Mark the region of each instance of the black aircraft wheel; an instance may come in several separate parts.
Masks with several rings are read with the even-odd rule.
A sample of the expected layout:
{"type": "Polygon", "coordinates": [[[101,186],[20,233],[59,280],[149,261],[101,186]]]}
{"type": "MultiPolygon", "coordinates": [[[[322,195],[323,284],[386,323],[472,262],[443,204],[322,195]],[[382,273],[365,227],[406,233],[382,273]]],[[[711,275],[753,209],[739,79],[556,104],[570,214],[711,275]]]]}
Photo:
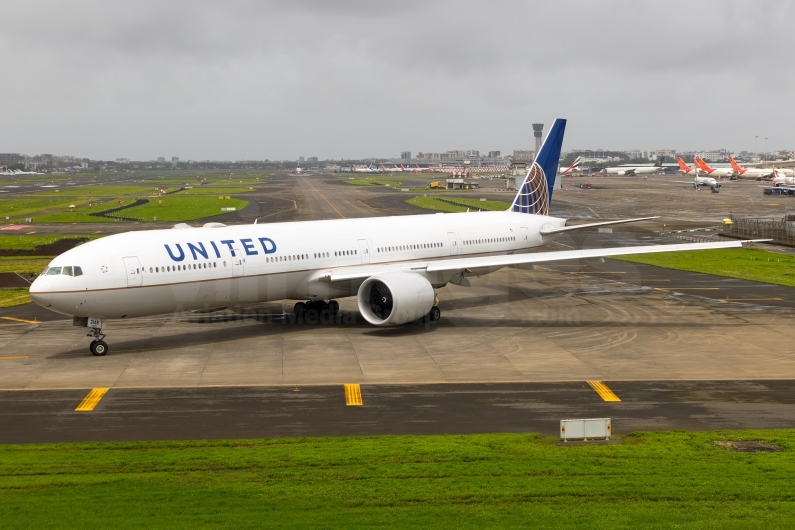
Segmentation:
{"type": "Polygon", "coordinates": [[[304,303],[303,302],[299,302],[294,305],[293,312],[294,310],[294,315],[299,317],[303,315],[305,311],[306,307],[304,303]]]}
{"type": "Polygon", "coordinates": [[[328,303],[328,309],[329,313],[333,316],[337,315],[339,311],[339,303],[335,300],[333,300],[328,303]]]}
{"type": "Polygon", "coordinates": [[[440,320],[441,314],[440,310],[437,306],[433,306],[431,310],[428,315],[430,320],[435,322],[440,320]]]}
{"type": "Polygon", "coordinates": [[[103,340],[92,341],[90,347],[91,353],[96,356],[104,356],[108,350],[108,346],[103,340]]]}

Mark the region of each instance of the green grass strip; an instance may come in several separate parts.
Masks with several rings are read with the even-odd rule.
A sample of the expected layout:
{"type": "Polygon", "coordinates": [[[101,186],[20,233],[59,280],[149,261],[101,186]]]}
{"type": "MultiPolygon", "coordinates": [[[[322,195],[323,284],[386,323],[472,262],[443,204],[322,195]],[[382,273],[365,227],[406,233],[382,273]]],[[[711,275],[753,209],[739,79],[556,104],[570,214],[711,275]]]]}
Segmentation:
{"type": "Polygon", "coordinates": [[[492,528],[790,528],[795,517],[795,491],[791,485],[795,467],[795,430],[765,431],[638,433],[615,445],[561,447],[533,434],[493,434],[460,436],[327,438],[0,446],[0,510],[3,528],[39,528],[73,526],[84,528],[185,528],[208,527],[243,528],[361,528],[365,527],[492,528]],[[762,440],[786,449],[776,453],[736,453],[713,442],[727,440],[762,440]]]}
{"type": "Polygon", "coordinates": [[[502,201],[481,201],[477,199],[470,198],[450,197],[419,196],[406,200],[407,203],[421,208],[446,212],[465,212],[469,208],[474,207],[481,208],[492,211],[505,211],[510,207],[510,203],[502,201]],[[456,204],[452,204],[444,201],[451,201],[468,206],[463,206],[456,204]]]}
{"type": "Polygon", "coordinates": [[[728,249],[659,253],[625,256],[610,258],[625,261],[653,265],[672,269],[711,274],[714,275],[795,287],[795,256],[750,248],[728,249]]]}

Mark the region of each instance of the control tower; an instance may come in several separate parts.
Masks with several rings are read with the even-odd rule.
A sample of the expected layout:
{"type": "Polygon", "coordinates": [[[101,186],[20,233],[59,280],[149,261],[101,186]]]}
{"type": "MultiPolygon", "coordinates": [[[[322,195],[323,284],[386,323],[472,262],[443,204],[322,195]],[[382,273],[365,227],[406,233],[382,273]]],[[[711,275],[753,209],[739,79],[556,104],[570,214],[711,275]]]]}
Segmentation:
{"type": "Polygon", "coordinates": [[[535,143],[535,149],[536,155],[540,149],[542,144],[542,140],[543,124],[539,123],[531,124],[534,131],[535,143]]]}

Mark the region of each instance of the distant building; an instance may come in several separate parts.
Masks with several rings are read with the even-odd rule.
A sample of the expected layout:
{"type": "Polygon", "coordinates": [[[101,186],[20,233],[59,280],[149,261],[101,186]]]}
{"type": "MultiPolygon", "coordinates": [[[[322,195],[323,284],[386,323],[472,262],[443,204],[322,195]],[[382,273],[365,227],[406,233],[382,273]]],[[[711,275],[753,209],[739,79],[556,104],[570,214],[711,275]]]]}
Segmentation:
{"type": "Polygon", "coordinates": [[[0,153],[0,165],[7,166],[15,165],[20,163],[23,161],[23,157],[18,153],[0,153]]]}
{"type": "Polygon", "coordinates": [[[308,157],[306,160],[307,163],[317,163],[318,161],[318,157],[308,157]]]}
{"type": "Polygon", "coordinates": [[[723,162],[727,161],[730,154],[730,152],[725,149],[716,150],[704,151],[698,154],[702,159],[708,162],[723,162]]]}
{"type": "Polygon", "coordinates": [[[531,150],[513,150],[513,160],[529,161],[533,160],[535,155],[535,151],[531,150]]]}
{"type": "Polygon", "coordinates": [[[157,162],[161,162],[162,163],[166,161],[165,157],[158,157],[157,160],[157,162]]]}
{"type": "Polygon", "coordinates": [[[116,163],[122,164],[126,164],[130,163],[130,160],[127,158],[116,158],[116,163]]]}
{"type": "Polygon", "coordinates": [[[488,154],[488,158],[499,158],[501,155],[501,151],[489,151],[488,154]]]}
{"type": "Polygon", "coordinates": [[[172,163],[175,164],[179,162],[180,161],[179,157],[172,157],[171,160],[172,163]]]}

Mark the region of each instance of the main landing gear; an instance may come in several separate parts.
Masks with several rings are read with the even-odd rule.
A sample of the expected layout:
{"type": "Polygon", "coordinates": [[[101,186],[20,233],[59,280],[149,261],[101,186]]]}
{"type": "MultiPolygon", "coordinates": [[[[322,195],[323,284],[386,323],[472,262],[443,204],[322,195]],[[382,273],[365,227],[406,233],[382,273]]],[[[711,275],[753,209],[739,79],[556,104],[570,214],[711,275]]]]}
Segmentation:
{"type": "Polygon", "coordinates": [[[293,310],[296,317],[303,317],[305,316],[309,318],[327,316],[325,315],[336,316],[339,312],[339,303],[335,300],[331,300],[327,302],[320,300],[311,300],[306,302],[299,302],[295,304],[293,310]]]}
{"type": "Polygon", "coordinates": [[[431,322],[435,322],[440,320],[441,314],[439,306],[433,306],[429,312],[429,313],[422,317],[420,320],[421,323],[431,322]]]}
{"type": "Polygon", "coordinates": [[[105,334],[103,334],[99,328],[91,328],[91,331],[86,335],[89,336],[94,337],[95,340],[92,341],[89,348],[91,353],[96,356],[104,356],[108,351],[108,347],[107,343],[103,339],[105,338],[105,334]]]}

